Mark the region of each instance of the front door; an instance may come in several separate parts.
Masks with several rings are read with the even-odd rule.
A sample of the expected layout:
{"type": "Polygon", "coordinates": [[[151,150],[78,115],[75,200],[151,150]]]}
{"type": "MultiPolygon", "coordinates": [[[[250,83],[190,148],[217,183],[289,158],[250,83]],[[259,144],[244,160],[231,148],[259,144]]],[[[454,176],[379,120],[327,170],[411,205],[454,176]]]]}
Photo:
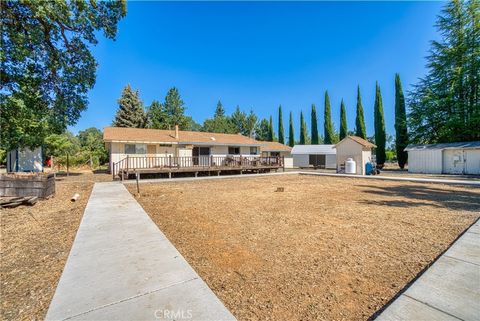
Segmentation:
{"type": "Polygon", "coordinates": [[[156,147],[156,145],[147,145],[147,153],[148,167],[154,167],[155,165],[156,147]]]}
{"type": "Polygon", "coordinates": [[[199,166],[197,165],[204,166],[208,166],[209,159],[210,153],[210,147],[194,147],[192,151],[193,160],[193,164],[199,166]]]}

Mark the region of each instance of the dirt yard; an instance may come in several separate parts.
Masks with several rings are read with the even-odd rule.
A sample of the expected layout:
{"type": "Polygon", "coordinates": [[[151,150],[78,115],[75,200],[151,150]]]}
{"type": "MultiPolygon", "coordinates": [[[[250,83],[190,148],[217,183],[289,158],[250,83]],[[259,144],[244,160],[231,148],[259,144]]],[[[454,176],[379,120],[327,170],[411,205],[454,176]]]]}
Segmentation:
{"type": "Polygon", "coordinates": [[[0,209],[1,235],[1,265],[0,270],[1,282],[0,286],[1,308],[0,320],[43,320],[53,295],[67,258],[94,182],[102,180],[111,180],[111,176],[104,174],[95,174],[89,173],[72,173],[69,177],[63,176],[57,176],[55,196],[39,202],[32,207],[23,206],[11,209],[0,209]],[[69,200],[75,192],[81,195],[79,201],[73,203],[69,200]]]}
{"type": "MultiPolygon", "coordinates": [[[[364,320],[369,318],[449,246],[452,241],[480,216],[480,188],[469,188],[440,185],[343,178],[288,175],[271,177],[149,184],[141,184],[141,195],[136,197],[155,222],[226,305],[239,320],[364,320]],[[276,192],[278,187],[284,187],[284,192],[276,192]]],[[[129,185],[130,191],[135,194],[136,186],[129,185]]]]}

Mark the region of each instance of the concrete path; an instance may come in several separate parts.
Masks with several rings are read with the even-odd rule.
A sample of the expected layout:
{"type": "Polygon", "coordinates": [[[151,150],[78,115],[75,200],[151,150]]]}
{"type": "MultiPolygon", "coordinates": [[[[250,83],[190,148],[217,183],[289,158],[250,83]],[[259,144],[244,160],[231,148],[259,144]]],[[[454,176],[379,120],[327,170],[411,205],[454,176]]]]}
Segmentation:
{"type": "Polygon", "coordinates": [[[114,182],[95,184],[61,278],[45,320],[207,320],[236,320],[232,315],[158,228],[122,184],[114,182]]]}
{"type": "Polygon", "coordinates": [[[462,320],[466,321],[473,320],[480,320],[480,220],[473,224],[445,253],[400,296],[380,314],[376,321],[423,320],[462,320]]]}

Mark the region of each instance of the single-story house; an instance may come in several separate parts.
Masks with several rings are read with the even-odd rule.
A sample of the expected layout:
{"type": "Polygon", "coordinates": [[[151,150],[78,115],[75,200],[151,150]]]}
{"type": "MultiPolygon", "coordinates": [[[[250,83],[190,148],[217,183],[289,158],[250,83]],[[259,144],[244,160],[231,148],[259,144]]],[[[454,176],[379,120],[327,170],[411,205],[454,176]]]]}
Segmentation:
{"type": "Polygon", "coordinates": [[[293,166],[302,168],[309,167],[332,169],[336,169],[336,152],[335,145],[323,144],[318,145],[295,145],[291,152],[293,159],[293,166]]]}
{"type": "Polygon", "coordinates": [[[276,156],[283,157],[284,159],[286,169],[287,168],[292,168],[293,166],[293,161],[291,152],[292,148],[292,147],[282,144],[278,142],[270,142],[260,141],[261,145],[262,144],[260,148],[262,157],[263,156],[276,156]]]}
{"type": "MultiPolygon", "coordinates": [[[[216,157],[235,156],[260,156],[260,148],[263,143],[239,134],[229,134],[202,132],[184,131],[178,130],[178,126],[175,130],[165,130],[115,127],[106,127],[104,130],[104,141],[110,156],[110,170],[115,172],[114,164],[119,162],[130,156],[134,157],[143,156],[143,159],[150,162],[157,162],[161,160],[160,158],[169,158],[179,161],[190,161],[194,163],[189,165],[200,165],[197,163],[209,162],[210,156],[216,157]]],[[[158,164],[152,164],[153,168],[158,164]]],[[[178,164],[180,167],[184,164],[178,164]]]]}
{"type": "Polygon", "coordinates": [[[471,142],[445,143],[421,145],[408,145],[405,149],[408,153],[408,171],[413,173],[452,174],[471,174],[480,175],[480,141],[473,141],[471,142]]]}
{"type": "Polygon", "coordinates": [[[342,171],[345,167],[345,161],[350,158],[354,160],[356,164],[356,174],[362,175],[366,175],[366,163],[370,162],[372,157],[372,149],[377,146],[360,137],[356,136],[347,136],[335,145],[337,153],[336,154],[336,164],[338,172],[342,171]]]}
{"type": "Polygon", "coordinates": [[[6,156],[7,164],[7,172],[43,172],[44,168],[43,163],[43,147],[37,147],[33,149],[27,148],[20,148],[9,151],[6,156]]]}

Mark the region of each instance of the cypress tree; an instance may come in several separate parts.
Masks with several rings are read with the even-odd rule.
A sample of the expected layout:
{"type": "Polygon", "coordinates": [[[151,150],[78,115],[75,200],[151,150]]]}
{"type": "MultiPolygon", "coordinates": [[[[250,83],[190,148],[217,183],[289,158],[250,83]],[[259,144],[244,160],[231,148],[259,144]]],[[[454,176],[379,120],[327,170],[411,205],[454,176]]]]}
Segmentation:
{"type": "Polygon", "coordinates": [[[139,91],[134,91],[129,84],[123,90],[121,96],[118,101],[119,107],[116,114],[115,118],[113,122],[113,126],[120,127],[143,128],[147,125],[146,116],[144,111],[143,104],[139,97],[139,91]]]}
{"type": "Polygon", "coordinates": [[[290,112],[289,125],[289,146],[292,147],[295,145],[294,133],[293,118],[292,112],[290,112]]]}
{"type": "Polygon", "coordinates": [[[274,136],[274,132],[272,116],[270,116],[269,123],[269,130],[268,141],[269,141],[273,142],[275,138],[274,136]]]}
{"type": "Polygon", "coordinates": [[[327,90],[325,93],[325,98],[324,119],[324,143],[327,144],[333,144],[335,140],[335,135],[331,118],[331,108],[329,96],[327,90]]]}
{"type": "Polygon", "coordinates": [[[385,162],[386,158],[386,154],[385,150],[386,146],[386,134],[384,116],[383,105],[380,87],[377,81],[376,86],[376,90],[374,110],[375,135],[375,144],[377,145],[376,152],[376,161],[378,165],[382,166],[385,162]]]}
{"type": "Polygon", "coordinates": [[[408,138],[407,123],[405,101],[400,76],[398,73],[395,76],[395,123],[396,139],[395,141],[397,158],[399,167],[403,169],[408,159],[408,153],[404,150],[408,144],[408,138]]]}
{"type": "Polygon", "coordinates": [[[307,140],[306,124],[304,119],[303,112],[301,112],[300,117],[300,144],[302,145],[306,144],[307,140]]]}
{"type": "Polygon", "coordinates": [[[347,136],[348,132],[347,126],[346,109],[343,99],[342,99],[341,103],[340,114],[340,128],[339,139],[341,140],[345,138],[347,136]]]}
{"type": "Polygon", "coordinates": [[[279,109],[278,127],[278,142],[282,144],[286,143],[285,142],[284,134],[283,119],[282,111],[282,107],[280,104],[279,109]]]}
{"type": "Polygon", "coordinates": [[[355,135],[364,139],[367,139],[367,135],[364,117],[363,105],[362,104],[360,91],[360,87],[358,85],[357,92],[357,96],[356,117],[356,124],[355,135]]]}
{"type": "Polygon", "coordinates": [[[317,119],[316,107],[315,104],[312,104],[311,117],[311,144],[319,144],[318,128],[317,119]]]}

